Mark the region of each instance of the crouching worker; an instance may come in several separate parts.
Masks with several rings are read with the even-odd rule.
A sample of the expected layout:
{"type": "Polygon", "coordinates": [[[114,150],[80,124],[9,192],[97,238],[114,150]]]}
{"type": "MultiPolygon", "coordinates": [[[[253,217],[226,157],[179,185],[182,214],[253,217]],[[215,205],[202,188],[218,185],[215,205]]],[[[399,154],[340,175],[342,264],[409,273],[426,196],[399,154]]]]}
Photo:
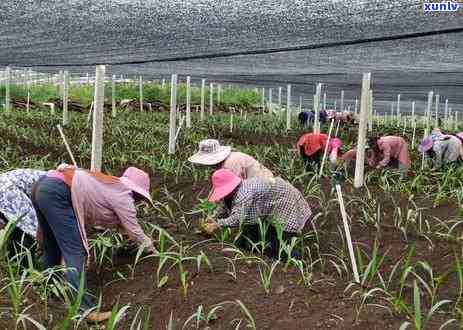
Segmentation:
{"type": "Polygon", "coordinates": [[[418,150],[422,153],[424,153],[430,157],[434,162],[434,169],[440,169],[443,164],[457,166],[461,164],[461,160],[460,155],[461,154],[462,142],[456,136],[439,134],[431,134],[431,136],[425,138],[418,147],[418,150]]]}
{"type": "MultiPolygon", "coordinates": [[[[71,288],[75,291],[79,289],[80,280],[84,270],[85,260],[89,250],[86,230],[86,226],[92,226],[96,225],[107,228],[118,228],[127,235],[148,253],[154,252],[152,241],[145,235],[136,218],[136,204],[143,200],[151,201],[149,190],[150,182],[148,174],[134,167],[128,168],[121,178],[70,167],[65,167],[55,171],[51,171],[34,185],[32,195],[32,200],[38,216],[39,223],[43,236],[44,262],[46,268],[50,268],[61,264],[62,257],[67,268],[65,276],[71,288]]],[[[87,320],[94,323],[106,321],[112,313],[106,312],[98,312],[94,310],[87,315],[87,320]]],[[[97,308],[87,291],[83,296],[80,308],[81,312],[87,311],[97,308]]]]}
{"type": "Polygon", "coordinates": [[[36,248],[36,239],[38,222],[36,213],[31,200],[31,195],[33,184],[38,181],[41,177],[45,176],[47,172],[39,170],[29,169],[17,169],[0,174],[0,224],[4,225],[9,221],[16,221],[10,236],[10,240],[7,247],[7,255],[10,259],[17,255],[22,267],[28,267],[28,259],[23,255],[19,256],[23,252],[29,251],[34,257],[36,248]]]}
{"type": "Polygon", "coordinates": [[[407,172],[411,164],[407,142],[401,137],[397,136],[385,136],[379,137],[377,136],[369,138],[368,145],[371,151],[368,160],[370,166],[378,169],[386,167],[391,167],[400,169],[402,171],[407,172]]]}
{"type": "Polygon", "coordinates": [[[273,173],[259,162],[251,156],[241,152],[232,152],[230,146],[221,146],[218,140],[212,139],[204,140],[199,143],[199,151],[188,159],[191,163],[208,166],[211,166],[215,169],[226,169],[230,170],[241,178],[246,179],[254,177],[271,178],[273,177],[273,173]]]}
{"type": "MultiPolygon", "coordinates": [[[[208,199],[213,202],[223,201],[222,209],[218,213],[217,220],[204,225],[204,231],[210,235],[220,228],[225,227],[236,227],[241,226],[242,232],[238,245],[243,248],[252,250],[252,245],[264,240],[268,243],[264,253],[271,258],[278,258],[280,254],[280,239],[287,244],[300,233],[311,215],[311,210],[307,202],[299,191],[288,182],[279,177],[270,179],[258,178],[243,180],[232,172],[228,170],[218,170],[212,174],[212,182],[213,188],[208,199]],[[268,228],[263,237],[259,225],[259,219],[264,226],[268,228]],[[281,226],[282,231],[278,231],[277,226],[281,226]]],[[[300,253],[294,249],[291,257],[300,258],[300,253]]],[[[285,253],[282,257],[287,258],[285,253]]]]}
{"type": "Polygon", "coordinates": [[[329,155],[329,159],[331,164],[331,169],[336,168],[337,158],[340,153],[340,149],[342,146],[342,141],[338,138],[331,138],[328,142],[328,135],[321,133],[307,133],[300,137],[296,145],[296,150],[299,151],[302,158],[305,164],[306,171],[308,172],[320,167],[327,143],[328,143],[328,147],[327,151],[329,155]]]}

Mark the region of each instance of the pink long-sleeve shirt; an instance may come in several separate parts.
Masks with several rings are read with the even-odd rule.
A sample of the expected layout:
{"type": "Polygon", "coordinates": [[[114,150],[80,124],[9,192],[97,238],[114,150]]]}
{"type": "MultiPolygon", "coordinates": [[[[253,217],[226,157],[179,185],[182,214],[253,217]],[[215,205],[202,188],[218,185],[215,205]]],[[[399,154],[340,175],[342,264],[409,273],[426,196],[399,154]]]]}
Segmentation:
{"type": "MultiPolygon", "coordinates": [[[[387,166],[391,159],[398,159],[402,163],[410,167],[411,164],[410,159],[407,142],[401,137],[395,136],[384,136],[379,139],[377,143],[379,148],[383,155],[383,158],[376,166],[383,167],[387,166]]],[[[369,159],[370,166],[375,166],[374,161],[369,159]]]]}
{"type": "MultiPolygon", "coordinates": [[[[87,236],[85,226],[100,226],[106,228],[116,228],[121,229],[134,241],[139,245],[144,245],[148,251],[153,251],[154,249],[151,239],[146,236],[138,223],[136,207],[132,195],[132,191],[119,181],[112,183],[101,182],[84,170],[76,170],[72,179],[71,192],[73,207],[77,217],[80,234],[87,253],[89,249],[87,236]]],[[[58,171],[52,171],[47,175],[54,177],[63,179],[58,171]]]]}
{"type": "Polygon", "coordinates": [[[229,156],[225,160],[222,164],[221,168],[230,170],[237,175],[243,179],[247,179],[255,177],[268,178],[273,178],[273,173],[254,158],[244,153],[238,152],[231,152],[229,156]]]}

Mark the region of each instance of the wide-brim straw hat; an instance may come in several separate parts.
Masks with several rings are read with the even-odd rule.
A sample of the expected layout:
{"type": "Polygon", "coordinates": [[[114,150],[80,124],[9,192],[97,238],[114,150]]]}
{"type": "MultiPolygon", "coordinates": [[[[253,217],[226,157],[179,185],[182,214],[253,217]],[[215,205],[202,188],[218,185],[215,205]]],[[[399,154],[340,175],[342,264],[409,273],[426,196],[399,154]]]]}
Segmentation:
{"type": "Polygon", "coordinates": [[[422,153],[429,151],[432,148],[433,144],[433,140],[431,137],[428,137],[424,138],[418,147],[418,151],[422,153]]]}
{"type": "Polygon", "coordinates": [[[212,183],[213,187],[209,195],[209,201],[216,202],[221,200],[230,194],[239,186],[242,181],[242,179],[231,171],[227,169],[221,169],[214,172],[212,176],[212,183]]]}
{"type": "Polygon", "coordinates": [[[135,167],[129,167],[124,171],[123,175],[119,178],[122,183],[129,189],[145,198],[147,200],[152,203],[152,200],[150,194],[150,179],[148,174],[142,170],[135,167]]]}
{"type": "Polygon", "coordinates": [[[204,140],[199,143],[199,151],[187,160],[192,163],[210,166],[218,164],[225,160],[229,156],[231,152],[231,146],[221,146],[218,140],[212,139],[207,139],[209,140],[204,140]]]}

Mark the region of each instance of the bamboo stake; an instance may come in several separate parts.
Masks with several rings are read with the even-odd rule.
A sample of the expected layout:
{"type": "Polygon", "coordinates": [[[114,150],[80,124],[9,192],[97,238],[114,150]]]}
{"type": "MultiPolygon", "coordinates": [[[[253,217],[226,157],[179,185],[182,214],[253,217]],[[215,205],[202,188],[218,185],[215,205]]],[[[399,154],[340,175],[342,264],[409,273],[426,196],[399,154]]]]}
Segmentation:
{"type": "Polygon", "coordinates": [[[357,144],[356,165],[354,183],[354,188],[359,188],[363,186],[364,182],[364,172],[365,150],[367,129],[368,113],[369,93],[370,89],[371,73],[363,73],[362,86],[361,100],[360,109],[360,117],[358,137],[357,144]]]}

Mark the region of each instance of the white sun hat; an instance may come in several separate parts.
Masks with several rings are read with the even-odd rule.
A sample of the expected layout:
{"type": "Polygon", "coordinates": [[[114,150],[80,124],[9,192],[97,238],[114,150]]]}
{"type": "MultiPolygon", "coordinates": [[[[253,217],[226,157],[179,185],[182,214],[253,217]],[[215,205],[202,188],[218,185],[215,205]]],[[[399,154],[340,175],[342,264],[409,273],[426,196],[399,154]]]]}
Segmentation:
{"type": "Polygon", "coordinates": [[[230,155],[231,151],[231,146],[221,146],[218,140],[212,139],[206,139],[199,142],[199,151],[187,160],[192,163],[210,166],[215,165],[223,161],[230,155]]]}

